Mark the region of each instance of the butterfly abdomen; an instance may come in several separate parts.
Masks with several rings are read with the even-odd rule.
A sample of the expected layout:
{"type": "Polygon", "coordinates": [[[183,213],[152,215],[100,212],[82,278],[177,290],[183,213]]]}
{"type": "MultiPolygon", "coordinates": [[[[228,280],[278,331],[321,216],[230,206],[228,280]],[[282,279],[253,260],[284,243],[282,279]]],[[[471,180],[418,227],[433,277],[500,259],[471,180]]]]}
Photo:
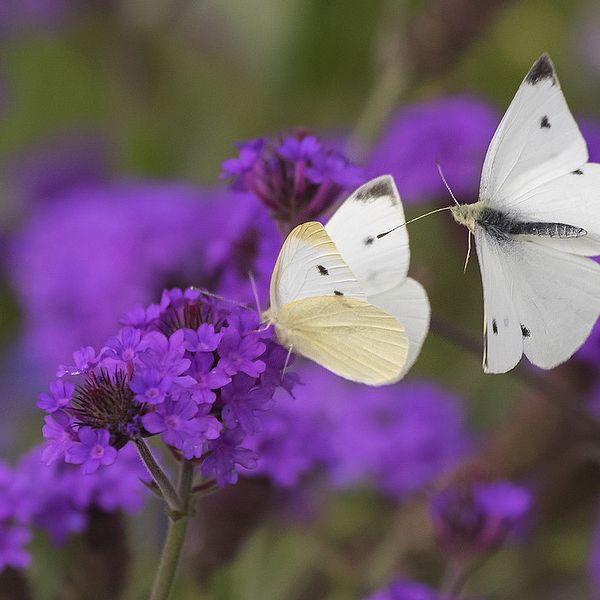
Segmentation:
{"type": "Polygon", "coordinates": [[[587,231],[582,228],[564,223],[531,221],[523,221],[516,218],[512,215],[508,213],[490,208],[484,207],[477,216],[476,224],[486,230],[486,232],[498,240],[508,240],[509,236],[518,235],[541,236],[539,237],[575,238],[587,235],[587,231]]]}
{"type": "Polygon", "coordinates": [[[521,222],[515,224],[509,232],[514,235],[526,235],[543,236],[563,238],[577,238],[587,235],[587,231],[582,228],[562,223],[540,222],[521,222]]]}

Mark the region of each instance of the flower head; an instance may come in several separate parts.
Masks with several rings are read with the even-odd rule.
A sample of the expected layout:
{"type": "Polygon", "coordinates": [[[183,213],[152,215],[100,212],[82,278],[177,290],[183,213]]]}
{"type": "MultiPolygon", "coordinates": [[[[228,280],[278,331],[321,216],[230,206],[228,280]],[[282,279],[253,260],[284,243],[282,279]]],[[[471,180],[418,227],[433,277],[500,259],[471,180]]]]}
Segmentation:
{"type": "Polygon", "coordinates": [[[127,325],[109,339],[98,354],[91,347],[75,358],[76,367],[63,369],[63,378],[50,386],[51,394],[42,394],[38,405],[47,411],[43,433],[47,441],[42,457],[49,464],[63,461],[81,466],[82,473],[88,474],[105,471],[115,463],[119,451],[129,442],[156,435],[179,457],[199,460],[203,474],[212,474],[222,486],[235,481],[237,464],[248,468],[255,464],[254,452],[245,446],[246,438],[260,430],[265,412],[271,407],[275,390],[284,385],[290,391],[295,380],[282,378],[283,363],[280,356],[286,352],[273,341],[273,329],[260,329],[258,316],[254,312],[194,289],[164,291],[159,304],[142,309],[144,318],[127,318],[127,325]]]}
{"type": "Polygon", "coordinates": [[[532,503],[532,495],[527,488],[503,481],[488,483],[459,482],[435,495],[430,503],[430,514],[437,536],[442,544],[449,552],[457,553],[486,552],[499,546],[513,532],[530,510],[532,503]]]}
{"type": "Polygon", "coordinates": [[[324,146],[318,139],[302,130],[278,140],[257,139],[238,144],[239,157],[225,161],[222,166],[222,178],[231,179],[233,189],[253,193],[269,210],[273,218],[286,230],[290,230],[297,224],[314,219],[326,211],[346,188],[353,188],[365,181],[361,170],[352,164],[341,152],[324,146]]]}

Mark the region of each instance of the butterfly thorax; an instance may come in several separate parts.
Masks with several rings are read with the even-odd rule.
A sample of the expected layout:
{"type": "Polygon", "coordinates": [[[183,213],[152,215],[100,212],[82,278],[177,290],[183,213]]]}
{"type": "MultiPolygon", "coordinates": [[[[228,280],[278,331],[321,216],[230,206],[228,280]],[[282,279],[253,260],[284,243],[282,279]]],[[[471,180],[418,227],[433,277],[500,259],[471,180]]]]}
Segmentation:
{"type": "Polygon", "coordinates": [[[480,214],[485,209],[485,205],[481,202],[470,204],[463,204],[451,207],[451,212],[456,222],[467,227],[472,232],[474,232],[476,223],[479,221],[480,214]]]}

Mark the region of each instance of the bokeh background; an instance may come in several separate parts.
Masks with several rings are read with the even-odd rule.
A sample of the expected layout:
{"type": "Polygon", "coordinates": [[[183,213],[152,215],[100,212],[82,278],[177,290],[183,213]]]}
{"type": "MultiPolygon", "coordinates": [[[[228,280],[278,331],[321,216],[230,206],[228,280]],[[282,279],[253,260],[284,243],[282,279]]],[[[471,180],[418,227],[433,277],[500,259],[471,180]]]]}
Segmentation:
{"type": "MultiPolygon", "coordinates": [[[[592,160],[600,160],[600,7],[592,0],[441,0],[405,2],[398,0],[277,0],[204,2],[191,0],[3,0],[0,4],[0,412],[0,456],[11,465],[40,441],[41,414],[34,403],[56,371],[81,346],[101,344],[116,328],[125,310],[157,300],[163,287],[198,285],[253,303],[246,273],[252,269],[263,292],[281,239],[266,210],[251,194],[232,191],[219,177],[223,160],[237,156],[236,142],[306,129],[345,154],[369,175],[394,174],[409,217],[451,202],[434,166],[437,159],[461,203],[475,200],[482,160],[497,123],[531,64],[545,50],[552,56],[569,104],[587,138],[592,160]]],[[[482,288],[475,260],[463,275],[467,233],[443,213],[411,225],[411,274],[428,289],[435,321],[420,357],[405,382],[378,392],[347,384],[299,361],[295,366],[303,381],[294,400],[283,398],[261,441],[266,457],[259,474],[201,502],[173,597],[254,600],[359,600],[400,576],[439,588],[449,562],[427,516],[429,497],[456,478],[512,479],[529,488],[535,500],[525,524],[471,576],[465,589],[468,598],[531,600],[600,598],[600,551],[594,545],[600,475],[599,394],[600,337],[597,331],[570,363],[544,376],[527,367],[503,376],[484,376],[481,369],[482,288]]],[[[149,494],[133,516],[91,511],[57,550],[47,533],[36,531],[29,547],[33,560],[27,570],[4,569],[0,598],[144,598],[164,534],[164,515],[149,494]]]]}

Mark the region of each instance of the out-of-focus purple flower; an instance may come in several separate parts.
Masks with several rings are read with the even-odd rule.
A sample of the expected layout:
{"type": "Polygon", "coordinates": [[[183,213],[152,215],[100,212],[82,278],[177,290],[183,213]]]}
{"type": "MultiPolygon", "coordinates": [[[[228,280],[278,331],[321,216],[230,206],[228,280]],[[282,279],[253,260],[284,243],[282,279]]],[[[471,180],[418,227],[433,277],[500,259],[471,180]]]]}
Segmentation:
{"type": "Polygon", "coordinates": [[[31,533],[25,528],[19,525],[10,525],[6,526],[0,526],[0,572],[7,567],[18,569],[26,568],[31,563],[31,556],[24,548],[29,542],[31,538],[31,533]]]}
{"type": "Polygon", "coordinates": [[[77,375],[88,372],[98,364],[99,360],[93,347],[88,346],[72,353],[74,365],[60,365],[55,376],[62,377],[65,375],[77,375]]]}
{"type": "MultiPolygon", "coordinates": [[[[287,487],[297,485],[303,477],[317,470],[324,470],[336,487],[344,488],[359,483],[369,483],[389,496],[399,498],[430,483],[439,476],[455,467],[469,449],[470,441],[464,423],[459,398],[431,383],[404,383],[386,388],[371,388],[349,383],[316,366],[306,364],[300,374],[303,385],[294,387],[294,398],[278,398],[273,408],[264,415],[262,430],[251,437],[251,446],[259,456],[256,473],[268,476],[278,485],[287,487]]],[[[281,354],[278,360],[286,360],[281,354]]]]}
{"type": "Polygon", "coordinates": [[[35,204],[60,199],[64,194],[80,188],[84,189],[88,187],[106,182],[108,178],[108,161],[106,143],[93,133],[76,132],[64,134],[47,139],[36,148],[28,148],[25,154],[14,159],[8,170],[11,174],[11,183],[21,205],[30,210],[35,204]]]}
{"type": "Polygon", "coordinates": [[[366,480],[388,495],[398,498],[421,488],[455,467],[466,454],[470,445],[459,398],[433,383],[421,382],[404,382],[398,385],[384,389],[354,387],[353,396],[344,403],[337,402],[337,414],[332,419],[336,426],[332,434],[333,458],[328,468],[334,483],[340,486],[346,486],[366,480]]]}
{"type": "Polygon", "coordinates": [[[378,591],[363,600],[453,600],[453,598],[447,595],[441,595],[426,585],[425,584],[402,580],[396,580],[384,589],[378,591]]]}
{"type": "Polygon", "coordinates": [[[7,250],[7,269],[22,307],[27,354],[35,364],[49,366],[66,360],[74,349],[88,343],[98,348],[114,330],[114,324],[124,312],[137,305],[152,301],[157,291],[173,280],[210,285],[218,281],[217,266],[205,266],[203,258],[212,239],[217,235],[213,222],[214,205],[221,197],[211,192],[201,192],[189,184],[124,182],[73,190],[33,209],[22,231],[16,233],[7,250]]]}
{"type": "Polygon", "coordinates": [[[113,447],[109,445],[110,435],[107,430],[94,430],[89,427],[83,427],[78,429],[78,435],[79,441],[70,446],[66,453],[67,461],[69,463],[81,465],[82,473],[87,474],[93,473],[102,465],[110,465],[115,462],[117,455],[117,450],[113,447]]]}
{"type": "Polygon", "coordinates": [[[378,591],[363,600],[442,600],[436,592],[424,584],[400,580],[398,580],[383,589],[378,591]]]}
{"type": "Polygon", "coordinates": [[[79,0],[1,0],[0,5],[0,36],[15,36],[27,32],[33,33],[37,31],[52,30],[64,26],[70,15],[78,5],[83,5],[79,0]]]}
{"type": "Polygon", "coordinates": [[[394,176],[404,202],[409,204],[448,197],[438,172],[435,161],[440,163],[448,182],[457,197],[473,198],[477,195],[481,170],[487,149],[499,121],[498,114],[489,104],[474,96],[454,96],[420,103],[402,108],[393,116],[372,153],[368,165],[373,174],[388,173],[394,176]]]}
{"type": "Polygon", "coordinates": [[[297,224],[317,218],[327,210],[346,188],[353,188],[366,181],[362,170],[355,166],[339,151],[326,147],[314,137],[303,131],[275,140],[261,138],[238,144],[239,158],[225,160],[222,166],[222,178],[232,179],[232,189],[249,192],[259,199],[269,210],[273,219],[277,221],[282,229],[289,231],[297,224]]]}
{"type": "MultiPolygon", "coordinates": [[[[43,433],[47,441],[42,458],[51,465],[61,458],[68,463],[80,464],[84,473],[104,472],[115,460],[118,452],[129,440],[140,444],[142,438],[160,434],[162,440],[177,456],[200,461],[203,474],[214,474],[220,486],[235,482],[237,465],[249,467],[255,464],[255,453],[245,446],[247,436],[261,429],[264,416],[278,387],[282,387],[283,349],[276,344],[272,328],[259,329],[259,318],[253,312],[194,288],[183,290],[177,288],[163,292],[159,305],[143,309],[144,319],[128,319],[128,324],[109,340],[97,356],[92,347],[87,354],[94,357],[96,365],[83,371],[79,368],[65,369],[65,386],[71,377],[79,378],[68,402],[49,401],[44,393],[40,404],[48,408],[43,433]]],[[[289,392],[295,382],[294,378],[283,380],[289,392]]]]}
{"type": "Polygon", "coordinates": [[[283,240],[268,212],[262,204],[250,194],[232,194],[228,197],[223,197],[212,209],[212,216],[215,222],[213,234],[206,250],[205,266],[213,280],[204,284],[217,290],[220,294],[254,306],[255,302],[250,276],[254,279],[259,300],[264,305],[268,300],[270,278],[283,240]]]}
{"type": "Polygon", "coordinates": [[[532,494],[527,488],[503,481],[488,483],[459,482],[436,494],[432,499],[430,505],[430,514],[436,534],[444,548],[453,554],[466,554],[490,551],[500,545],[520,525],[532,506],[532,494]]]}
{"type": "Polygon", "coordinates": [[[24,455],[13,469],[0,464],[0,571],[9,566],[19,569],[29,566],[30,558],[24,547],[30,541],[32,529],[46,531],[54,544],[64,544],[72,533],[83,531],[86,525],[88,511],[95,507],[109,512],[121,509],[130,512],[139,510],[148,492],[139,480],[147,481],[148,477],[133,447],[126,446],[120,450],[111,469],[99,470],[92,476],[83,474],[79,467],[61,462],[56,462],[49,466],[41,460],[41,448],[36,448],[24,455]]]}

